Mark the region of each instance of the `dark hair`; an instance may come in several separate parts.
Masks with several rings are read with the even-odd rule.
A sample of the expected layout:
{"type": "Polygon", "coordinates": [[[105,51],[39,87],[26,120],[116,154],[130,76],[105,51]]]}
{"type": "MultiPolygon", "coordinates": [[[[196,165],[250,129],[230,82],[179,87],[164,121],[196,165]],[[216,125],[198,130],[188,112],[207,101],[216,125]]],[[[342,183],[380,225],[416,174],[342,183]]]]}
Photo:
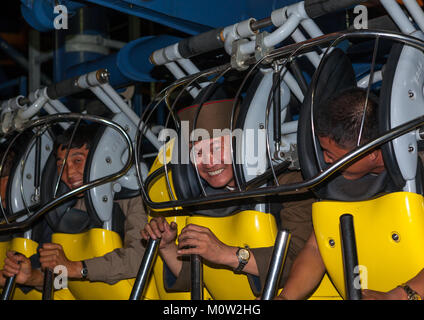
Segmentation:
{"type": "MultiPolygon", "coordinates": [[[[95,124],[91,124],[81,123],[76,130],[75,134],[72,140],[72,144],[71,144],[70,148],[80,148],[86,145],[87,149],[91,149],[94,137],[99,129],[99,125],[95,124]]],[[[56,138],[55,142],[54,151],[56,155],[60,146],[62,151],[67,148],[69,143],[71,140],[73,132],[75,128],[75,125],[72,125],[56,138]]]]}
{"type": "MultiPolygon", "coordinates": [[[[342,147],[349,149],[356,147],[364,112],[364,108],[366,100],[367,91],[361,88],[349,88],[330,98],[314,108],[314,118],[315,132],[317,136],[327,137],[333,140],[342,147]]],[[[360,144],[365,144],[378,136],[377,117],[377,111],[378,103],[376,97],[370,93],[368,100],[360,144]]]]}
{"type": "MultiPolygon", "coordinates": [[[[8,152],[5,159],[2,170],[1,171],[1,177],[4,177],[9,176],[11,170],[14,163],[14,161],[16,154],[16,152],[12,147],[8,152]]],[[[7,145],[2,144],[0,147],[0,165],[2,160],[5,155],[7,149],[7,145]]]]}

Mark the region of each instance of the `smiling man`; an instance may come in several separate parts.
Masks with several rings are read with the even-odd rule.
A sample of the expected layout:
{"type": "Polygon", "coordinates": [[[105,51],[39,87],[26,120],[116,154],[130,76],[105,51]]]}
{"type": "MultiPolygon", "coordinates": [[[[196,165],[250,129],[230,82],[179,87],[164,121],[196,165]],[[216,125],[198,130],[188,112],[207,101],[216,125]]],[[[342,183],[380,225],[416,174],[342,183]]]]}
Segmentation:
{"type": "MultiPolygon", "coordinates": [[[[165,288],[170,291],[188,291],[190,287],[190,263],[183,257],[192,254],[198,254],[205,260],[208,265],[213,265],[217,268],[229,269],[237,273],[246,274],[253,294],[260,295],[266,278],[273,248],[269,247],[255,248],[243,248],[229,245],[220,240],[208,227],[192,224],[187,224],[178,235],[178,225],[174,222],[169,223],[162,217],[154,217],[150,221],[141,232],[144,239],[153,238],[161,238],[159,253],[165,263],[164,280],[165,288]],[[178,236],[178,244],[175,242],[178,236]]],[[[210,101],[204,104],[199,113],[199,106],[195,105],[182,109],[178,114],[183,127],[190,129],[190,141],[181,141],[188,142],[192,168],[197,169],[207,194],[230,192],[236,188],[231,149],[231,137],[229,133],[231,126],[231,117],[234,100],[224,100],[210,101]],[[194,120],[197,116],[196,129],[192,130],[194,120]]],[[[284,283],[294,258],[303,246],[312,229],[311,216],[311,206],[313,199],[308,194],[308,197],[293,198],[291,202],[284,203],[280,215],[283,227],[292,231],[292,240],[280,285],[284,283]]],[[[209,205],[205,208],[189,208],[192,214],[198,214],[211,217],[224,217],[246,210],[254,210],[256,204],[245,200],[239,202],[235,201],[223,204],[217,203],[209,205]]],[[[280,180],[281,184],[289,183],[302,180],[299,172],[291,172],[283,175],[280,180]]],[[[237,138],[237,132],[232,131],[232,136],[237,138]]],[[[239,226],[233,226],[235,232],[239,226]]],[[[232,285],[225,282],[224,286],[232,285]]]]}
{"type": "MultiPolygon", "coordinates": [[[[88,155],[89,149],[85,143],[82,147],[76,148],[71,148],[69,151],[65,166],[63,168],[61,179],[71,190],[75,189],[83,185],[83,177],[85,165],[86,160],[88,155]]],[[[57,152],[56,161],[57,166],[58,174],[59,175],[67,154],[67,149],[65,145],[60,145],[57,152]]]]}
{"type": "Polygon", "coordinates": [[[235,184],[232,166],[230,146],[230,136],[228,135],[222,136],[196,142],[192,148],[192,152],[194,160],[193,163],[198,168],[199,174],[211,187],[218,188],[225,186],[230,188],[234,188],[235,184]]]}

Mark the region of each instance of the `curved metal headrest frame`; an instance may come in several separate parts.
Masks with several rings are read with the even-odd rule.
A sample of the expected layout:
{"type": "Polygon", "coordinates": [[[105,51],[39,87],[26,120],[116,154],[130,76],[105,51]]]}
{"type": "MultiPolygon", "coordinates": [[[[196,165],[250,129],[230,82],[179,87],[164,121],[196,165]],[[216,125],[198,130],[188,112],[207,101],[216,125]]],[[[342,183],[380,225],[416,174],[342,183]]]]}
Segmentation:
{"type": "MultiPolygon", "coordinates": [[[[159,203],[151,201],[143,182],[139,168],[137,172],[142,189],[142,194],[146,205],[154,209],[163,209],[181,206],[192,206],[211,203],[279,194],[282,195],[285,193],[305,188],[311,189],[317,186],[343,167],[351,163],[369,151],[389,141],[421,126],[424,124],[424,116],[403,124],[383,134],[378,138],[364,145],[357,148],[321,172],[309,179],[299,183],[269,187],[263,187],[258,189],[248,190],[238,190],[234,192],[218,194],[198,199],[182,200],[173,200],[159,203]]],[[[332,33],[327,35],[273,50],[266,55],[259,62],[253,57],[244,63],[248,65],[253,65],[248,72],[242,83],[236,96],[236,102],[240,94],[249,77],[257,67],[261,64],[264,59],[271,60],[280,60],[286,63],[299,54],[303,54],[314,49],[318,46],[328,46],[327,51],[336,46],[341,42],[347,39],[354,38],[358,39],[369,38],[386,39],[407,44],[424,52],[424,42],[419,39],[398,33],[378,31],[362,31],[332,33]]],[[[186,83],[186,88],[196,80],[196,79],[218,73],[231,68],[231,64],[226,64],[203,72],[182,78],[177,81],[161,93],[186,83]]],[[[136,142],[140,143],[139,138],[144,134],[142,129],[136,142]]],[[[323,67],[320,63],[318,70],[323,67]]],[[[233,129],[234,124],[230,125],[233,129]]]]}
{"type": "Polygon", "coordinates": [[[114,122],[98,116],[69,113],[62,113],[43,117],[29,122],[23,127],[22,132],[16,136],[12,143],[14,143],[21,133],[37,127],[45,127],[59,122],[87,120],[105,125],[115,130],[123,137],[128,149],[128,158],[123,168],[118,172],[95,180],[81,186],[65,194],[60,196],[48,203],[43,205],[35,212],[31,212],[24,221],[9,221],[5,216],[5,222],[0,225],[0,231],[11,230],[17,230],[26,228],[30,226],[42,215],[58,205],[87,190],[93,188],[102,184],[110,182],[120,178],[127,173],[133,163],[133,149],[131,139],[124,128],[114,122]]]}

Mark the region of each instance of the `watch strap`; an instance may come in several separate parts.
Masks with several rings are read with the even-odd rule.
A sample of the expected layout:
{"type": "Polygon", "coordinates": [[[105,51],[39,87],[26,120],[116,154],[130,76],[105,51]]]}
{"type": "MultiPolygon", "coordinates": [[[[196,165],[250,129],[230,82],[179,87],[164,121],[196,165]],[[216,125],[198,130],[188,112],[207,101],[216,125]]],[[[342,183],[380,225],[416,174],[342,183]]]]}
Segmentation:
{"type": "Polygon", "coordinates": [[[407,293],[407,296],[408,300],[422,300],[421,296],[407,284],[405,283],[399,286],[407,293]]]}

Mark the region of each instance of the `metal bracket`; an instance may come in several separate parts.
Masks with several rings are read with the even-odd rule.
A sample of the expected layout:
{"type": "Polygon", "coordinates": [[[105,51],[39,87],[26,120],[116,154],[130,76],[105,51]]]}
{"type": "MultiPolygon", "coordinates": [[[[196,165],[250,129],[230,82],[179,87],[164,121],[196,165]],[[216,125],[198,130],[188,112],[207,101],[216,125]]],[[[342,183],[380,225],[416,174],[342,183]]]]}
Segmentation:
{"type": "Polygon", "coordinates": [[[290,164],[289,169],[294,170],[300,170],[300,165],[298,157],[298,151],[297,144],[294,144],[290,143],[289,150],[284,152],[285,151],[276,151],[274,154],[274,160],[276,161],[280,161],[285,160],[290,162],[290,164]]]}
{"type": "Polygon", "coordinates": [[[248,67],[249,66],[244,63],[246,61],[249,56],[248,54],[243,54],[240,49],[241,45],[250,41],[246,39],[241,39],[234,41],[232,45],[231,64],[232,68],[233,68],[239,71],[243,71],[247,69],[248,67]]]}
{"type": "MultiPolygon", "coordinates": [[[[264,42],[265,37],[268,36],[269,33],[265,31],[261,32],[263,33],[259,33],[256,37],[255,42],[255,57],[256,61],[259,61],[271,51],[275,48],[273,47],[267,47],[264,42]]],[[[264,59],[262,63],[267,64],[272,62],[272,59],[264,59]]]]}

